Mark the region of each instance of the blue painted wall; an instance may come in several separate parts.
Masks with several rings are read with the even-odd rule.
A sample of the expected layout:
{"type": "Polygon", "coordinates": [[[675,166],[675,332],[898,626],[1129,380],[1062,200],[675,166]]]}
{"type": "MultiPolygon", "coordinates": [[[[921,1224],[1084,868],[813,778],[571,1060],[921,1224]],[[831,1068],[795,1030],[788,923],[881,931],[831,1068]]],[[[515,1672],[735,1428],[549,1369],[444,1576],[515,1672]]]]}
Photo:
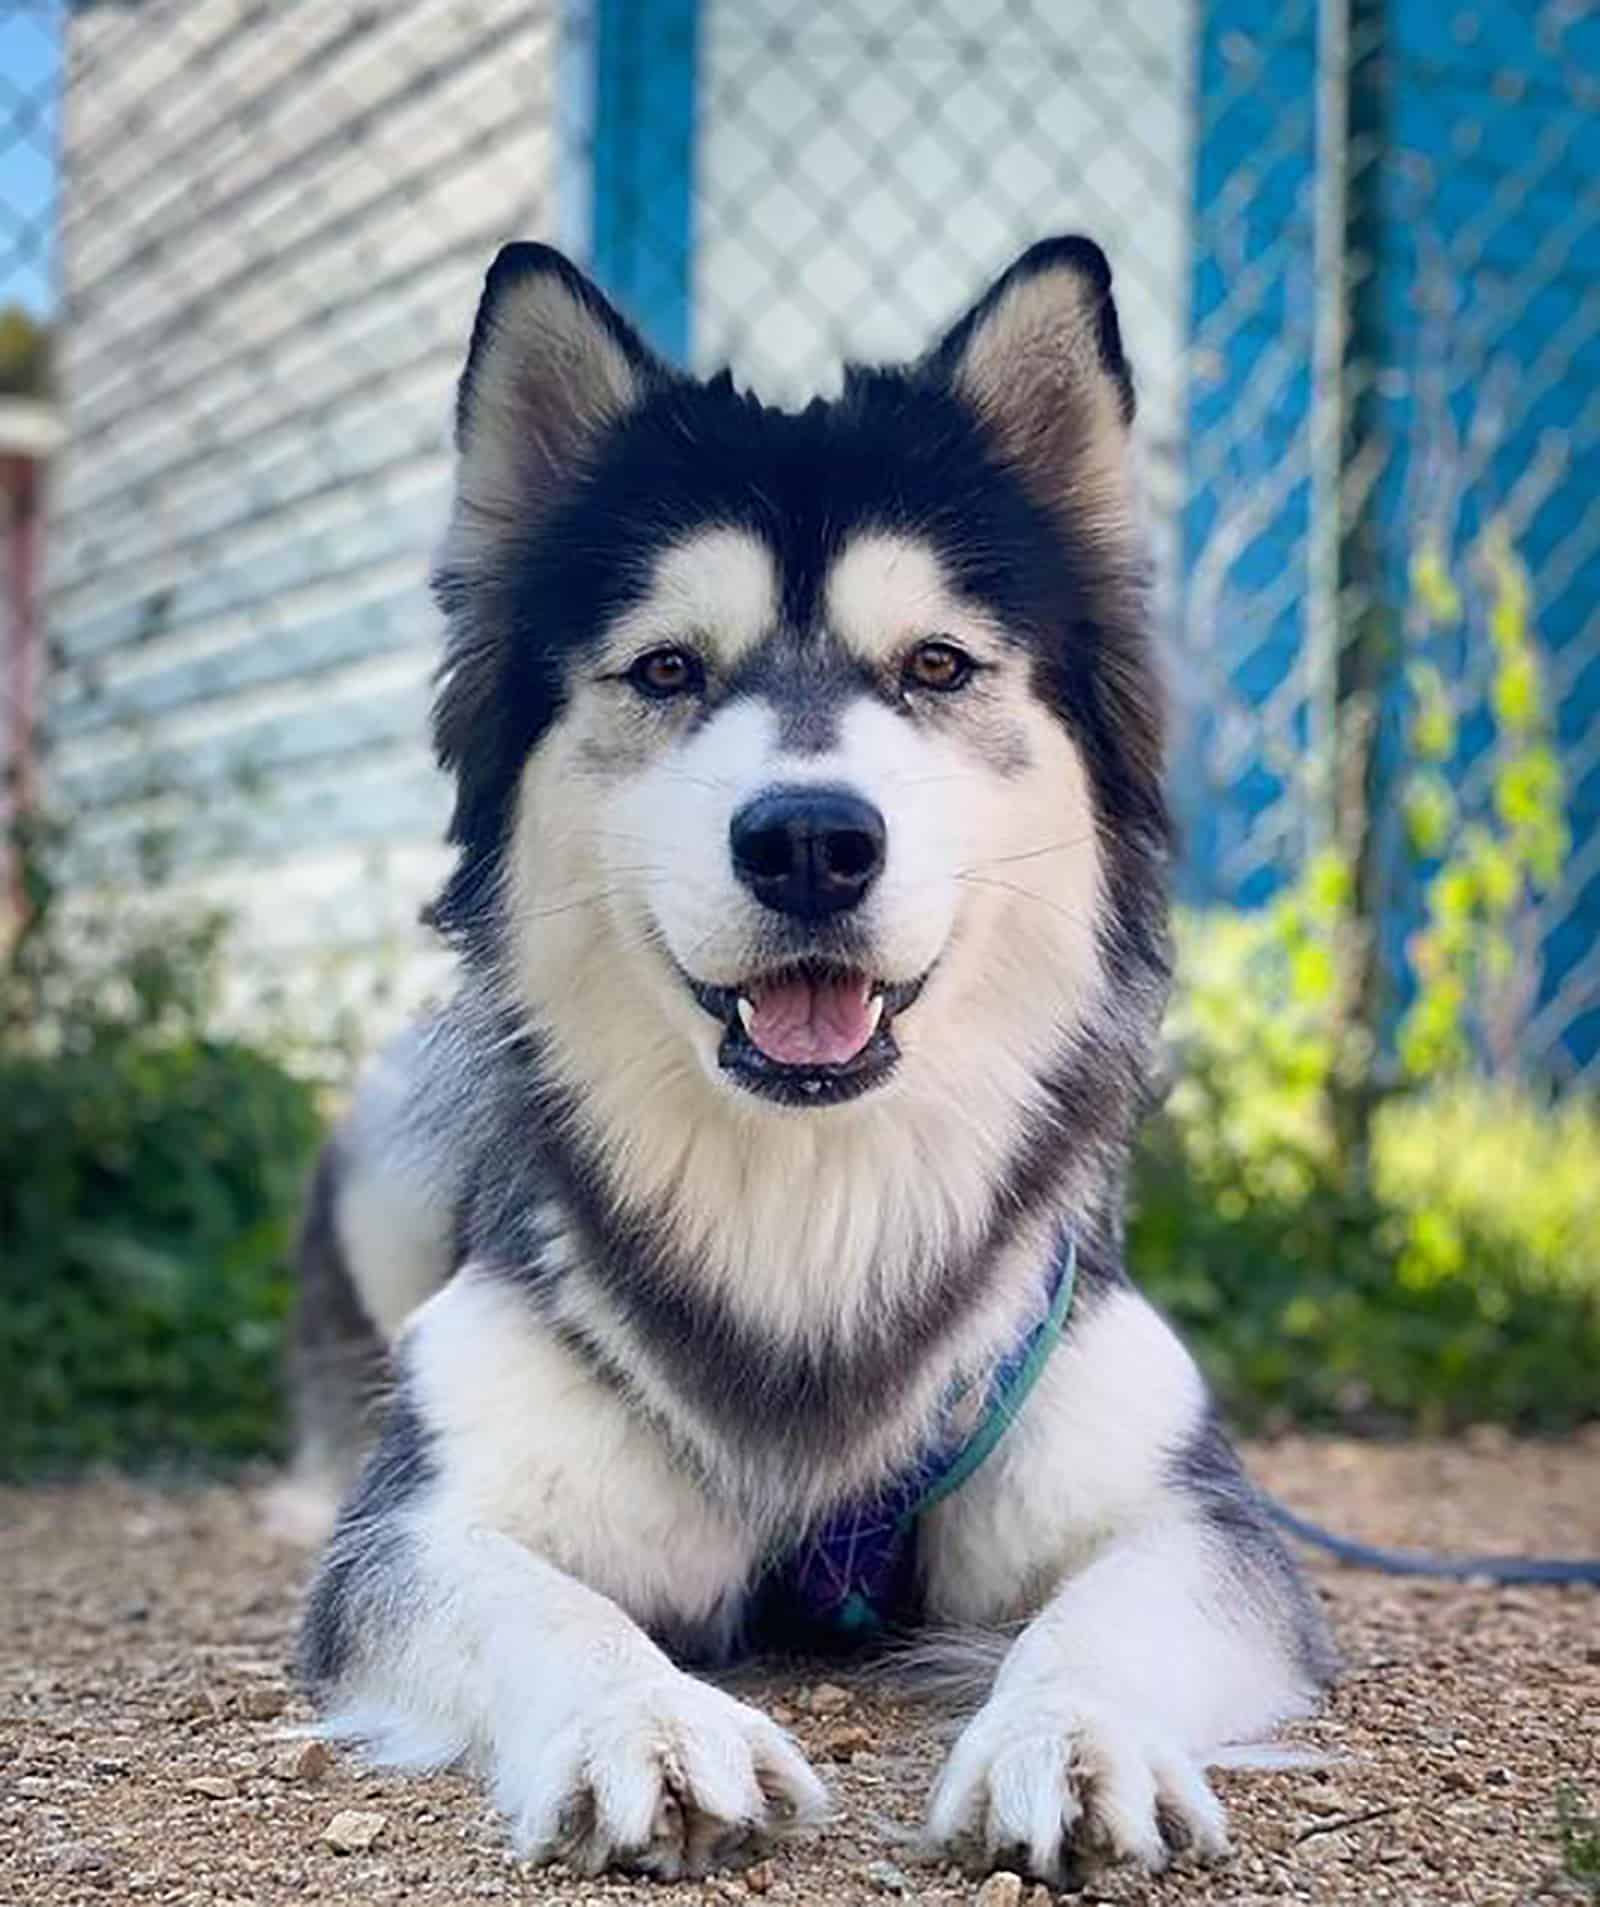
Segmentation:
{"type": "MultiPolygon", "coordinates": [[[[1457,545],[1459,555],[1486,518],[1508,507],[1540,457],[1551,457],[1555,479],[1516,529],[1517,547],[1533,578],[1536,627],[1560,694],[1553,717],[1568,776],[1568,810],[1576,855],[1600,835],[1600,486],[1600,12],[1498,0],[1450,5],[1408,0],[1394,7],[1394,114],[1395,176],[1390,315],[1404,418],[1415,429],[1423,379],[1443,356],[1450,417],[1458,431],[1496,400],[1505,410],[1481,475],[1470,488],[1457,545]],[[1425,306],[1434,281],[1429,247],[1444,248],[1452,304],[1447,326],[1430,325],[1425,306]]],[[[1552,998],[1600,940],[1599,870],[1573,893],[1545,939],[1543,994],[1552,998]]],[[[1564,1043],[1579,1061],[1600,1052],[1600,998],[1575,1006],[1564,1043]]]]}
{"type": "MultiPolygon", "coordinates": [[[[1516,529],[1517,546],[1534,579],[1537,628],[1560,694],[1554,720],[1567,771],[1575,855],[1600,840],[1600,117],[1600,13],[1506,0],[1390,0],[1390,141],[1381,181],[1384,472],[1377,495],[1385,564],[1400,609],[1412,547],[1455,453],[1439,446],[1494,411],[1501,416],[1487,455],[1466,486],[1451,538],[1458,570],[1485,521],[1511,504],[1539,458],[1555,459],[1560,474],[1516,529]]],[[[1204,0],[1196,80],[1195,222],[1185,575],[1194,578],[1217,526],[1277,457],[1292,460],[1310,425],[1310,376],[1269,375],[1275,352],[1309,363],[1311,332],[1302,289],[1311,285],[1315,167],[1316,8],[1253,0],[1204,0]]],[[[1292,482],[1230,566],[1207,636],[1227,686],[1246,710],[1262,710],[1305,653],[1310,486],[1292,482]]],[[[1246,903],[1265,898],[1294,866],[1270,852],[1282,833],[1249,850],[1292,785],[1260,749],[1248,750],[1218,778],[1220,716],[1201,707],[1179,767],[1191,897],[1246,903]]],[[[1600,868],[1569,895],[1544,944],[1543,998],[1550,999],[1589,962],[1600,934],[1600,868]]],[[[1600,1051],[1600,1003],[1591,992],[1562,1013],[1566,1053],[1580,1065],[1600,1051]]],[[[1488,724],[1467,722],[1457,779],[1469,790],[1488,724]]],[[[1396,953],[1416,896],[1397,892],[1391,925],[1396,953]]]]}
{"type": "MultiPolygon", "coordinates": [[[[1282,857],[1271,828],[1290,790],[1284,771],[1257,752],[1231,761],[1227,701],[1254,712],[1270,701],[1301,663],[1306,635],[1311,497],[1309,445],[1313,320],[1316,34],[1315,0],[1214,0],[1200,8],[1196,71],[1191,375],[1186,436],[1187,478],[1182,538],[1184,578],[1201,576],[1241,511],[1259,512],[1226,570],[1199,639],[1208,652],[1206,670],[1185,666],[1195,685],[1184,707],[1175,782],[1183,822],[1188,897],[1249,904],[1265,899],[1280,879],[1282,857]]],[[[1286,746],[1305,745],[1304,714],[1290,718],[1282,738],[1286,746]]]]}

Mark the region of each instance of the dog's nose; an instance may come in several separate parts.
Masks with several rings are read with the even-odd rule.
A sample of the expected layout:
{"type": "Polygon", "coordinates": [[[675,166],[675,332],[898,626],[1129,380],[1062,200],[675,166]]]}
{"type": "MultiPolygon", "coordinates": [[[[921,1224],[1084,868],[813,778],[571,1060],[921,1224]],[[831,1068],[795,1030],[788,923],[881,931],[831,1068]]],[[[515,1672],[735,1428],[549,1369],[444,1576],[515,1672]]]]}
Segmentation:
{"type": "Polygon", "coordinates": [[[852,908],[863,899],[886,862],[886,828],[882,813],[861,797],[844,790],[800,788],[770,792],[749,802],[734,815],[729,832],[735,874],[765,907],[792,916],[814,920],[852,908]]]}

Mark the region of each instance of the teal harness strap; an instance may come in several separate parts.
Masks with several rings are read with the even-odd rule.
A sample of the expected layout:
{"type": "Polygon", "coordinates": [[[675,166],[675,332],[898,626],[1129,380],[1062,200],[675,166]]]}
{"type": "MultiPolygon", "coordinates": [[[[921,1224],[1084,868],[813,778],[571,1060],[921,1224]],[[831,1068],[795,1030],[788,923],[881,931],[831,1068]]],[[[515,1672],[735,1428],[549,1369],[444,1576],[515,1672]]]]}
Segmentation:
{"type": "Polygon", "coordinates": [[[906,1529],[921,1515],[965,1484],[987,1459],[1010,1428],[1062,1336],[1075,1294],[1077,1259],[1076,1239],[1069,1236],[1062,1270],[1049,1311],[1027,1341],[1021,1361],[1001,1366],[983,1418],[944,1474],[932,1481],[917,1502],[907,1509],[900,1520],[906,1529]]]}
{"type": "Polygon", "coordinates": [[[982,1415],[966,1439],[934,1442],[906,1471],[884,1483],[869,1499],[840,1507],[768,1572],[758,1597],[764,1609],[785,1611],[783,1621],[816,1637],[856,1639],[872,1635],[907,1598],[914,1578],[915,1525],[922,1515],[968,1482],[993,1452],[1018,1415],[1064,1331],[1076,1290],[1077,1242],[1068,1233],[1058,1245],[1047,1286],[1049,1301],[1044,1315],[1003,1358],[990,1378],[982,1415]]]}

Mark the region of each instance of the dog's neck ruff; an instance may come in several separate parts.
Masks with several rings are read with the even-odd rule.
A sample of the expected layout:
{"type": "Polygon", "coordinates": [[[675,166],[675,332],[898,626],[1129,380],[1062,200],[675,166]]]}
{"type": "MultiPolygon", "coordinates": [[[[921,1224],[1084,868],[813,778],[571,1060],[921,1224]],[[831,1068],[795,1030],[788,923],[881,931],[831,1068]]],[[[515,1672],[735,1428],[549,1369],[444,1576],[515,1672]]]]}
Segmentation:
{"type": "Polygon", "coordinates": [[[906,1606],[913,1586],[915,1528],[920,1517],[973,1477],[1008,1431],[1062,1336],[1076,1287],[1077,1250],[1075,1237],[1067,1231],[1058,1244],[1047,1281],[1045,1312],[994,1368],[976,1425],[964,1435],[949,1433],[948,1424],[915,1462],[868,1497],[837,1510],[769,1568],[757,1593],[757,1628],[777,1626],[812,1643],[866,1641],[906,1606]]]}

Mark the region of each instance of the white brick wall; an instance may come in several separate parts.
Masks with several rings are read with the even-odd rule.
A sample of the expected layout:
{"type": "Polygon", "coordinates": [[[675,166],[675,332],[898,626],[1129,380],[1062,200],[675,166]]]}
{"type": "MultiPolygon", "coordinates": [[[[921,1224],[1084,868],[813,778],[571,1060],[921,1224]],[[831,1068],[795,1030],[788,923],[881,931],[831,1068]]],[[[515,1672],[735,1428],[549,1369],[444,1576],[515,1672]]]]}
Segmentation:
{"type": "Polygon", "coordinates": [[[552,231],[554,54],[549,5],[404,0],[372,7],[189,0],[159,13],[92,7],[71,19],[63,177],[64,379],[69,437],[53,502],[48,625],[68,664],[53,695],[51,772],[59,792],[87,808],[86,849],[110,850],[152,825],[174,825],[179,877],[238,910],[240,959],[323,1007],[355,964],[424,948],[414,912],[436,879],[446,794],[427,757],[423,726],[438,629],[423,578],[445,508],[451,399],[485,262],[503,239],[552,231]]]}

